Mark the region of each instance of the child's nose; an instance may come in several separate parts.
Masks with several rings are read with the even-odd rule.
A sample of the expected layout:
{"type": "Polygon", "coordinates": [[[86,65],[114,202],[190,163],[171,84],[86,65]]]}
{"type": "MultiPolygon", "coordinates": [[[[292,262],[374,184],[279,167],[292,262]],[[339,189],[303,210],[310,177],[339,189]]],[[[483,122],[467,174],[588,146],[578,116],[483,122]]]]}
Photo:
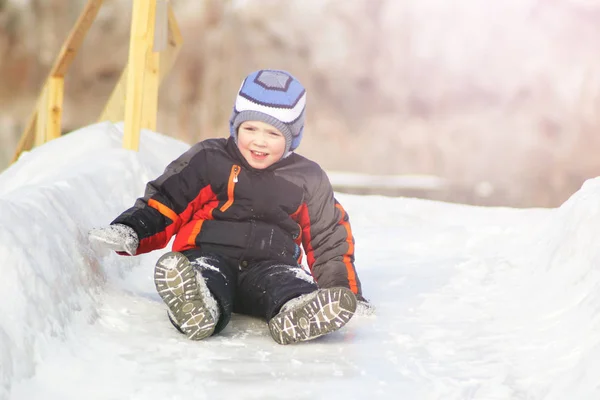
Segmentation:
{"type": "Polygon", "coordinates": [[[261,132],[260,134],[256,136],[256,144],[262,145],[266,145],[267,141],[267,136],[268,134],[264,132],[261,132]]]}

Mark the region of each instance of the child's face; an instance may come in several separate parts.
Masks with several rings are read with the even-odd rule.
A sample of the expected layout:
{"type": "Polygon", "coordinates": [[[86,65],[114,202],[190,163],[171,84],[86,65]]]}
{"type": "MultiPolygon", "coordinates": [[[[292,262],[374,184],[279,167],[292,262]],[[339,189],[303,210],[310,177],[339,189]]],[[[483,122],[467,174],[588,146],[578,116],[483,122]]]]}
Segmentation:
{"type": "Polygon", "coordinates": [[[284,135],[275,127],[267,123],[260,121],[246,121],[239,125],[237,143],[241,153],[246,160],[253,168],[260,169],[265,169],[281,159],[284,153],[286,143],[284,135]]]}

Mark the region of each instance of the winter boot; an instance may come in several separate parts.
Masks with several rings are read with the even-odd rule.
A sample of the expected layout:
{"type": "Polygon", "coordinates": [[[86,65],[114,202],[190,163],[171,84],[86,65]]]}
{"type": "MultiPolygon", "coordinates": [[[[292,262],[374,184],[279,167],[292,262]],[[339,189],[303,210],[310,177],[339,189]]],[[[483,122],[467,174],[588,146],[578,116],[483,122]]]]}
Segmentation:
{"type": "Polygon", "coordinates": [[[211,294],[199,272],[195,270],[187,258],[179,252],[169,252],[160,257],[155,266],[154,279],[155,285],[159,294],[169,309],[169,317],[175,326],[191,340],[200,340],[212,335],[219,317],[218,307],[216,301],[211,294]]]}
{"type": "Polygon", "coordinates": [[[357,306],[357,300],[352,291],[343,287],[334,287],[336,288],[321,289],[311,293],[300,296],[289,301],[282,307],[280,312],[270,320],[268,324],[271,335],[278,344],[287,344],[310,340],[338,330],[348,322],[354,314],[357,306]]]}

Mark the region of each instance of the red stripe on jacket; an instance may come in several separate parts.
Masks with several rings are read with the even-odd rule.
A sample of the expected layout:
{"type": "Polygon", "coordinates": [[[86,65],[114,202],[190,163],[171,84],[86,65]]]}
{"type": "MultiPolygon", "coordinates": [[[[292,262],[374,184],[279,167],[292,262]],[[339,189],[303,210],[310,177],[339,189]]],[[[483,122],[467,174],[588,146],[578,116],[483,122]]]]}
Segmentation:
{"type": "Polygon", "coordinates": [[[177,234],[173,247],[173,251],[181,251],[195,246],[188,243],[194,240],[200,231],[195,222],[199,220],[213,219],[212,215],[212,211],[218,203],[216,195],[212,190],[210,185],[206,185],[199,193],[187,206],[185,210],[178,214],[165,205],[154,199],[148,200],[148,206],[153,208],[172,221],[163,231],[159,232],[152,236],[141,240],[136,254],[142,254],[157,249],[164,248],[169,242],[172,236],[177,234]],[[192,212],[194,212],[193,219],[194,223],[189,223],[192,218],[192,212]]]}

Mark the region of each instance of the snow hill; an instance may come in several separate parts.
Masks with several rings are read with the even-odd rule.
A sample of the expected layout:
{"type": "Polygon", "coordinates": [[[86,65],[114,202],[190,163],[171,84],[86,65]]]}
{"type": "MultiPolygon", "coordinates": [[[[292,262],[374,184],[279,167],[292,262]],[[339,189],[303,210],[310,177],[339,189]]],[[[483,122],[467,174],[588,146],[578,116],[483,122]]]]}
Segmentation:
{"type": "Polygon", "coordinates": [[[357,244],[356,264],[367,296],[377,308],[375,315],[358,315],[342,330],[317,341],[281,347],[271,340],[263,322],[236,315],[224,333],[201,342],[190,342],[172,328],[152,282],[152,266],[163,250],[138,257],[123,257],[89,245],[86,234],[91,227],[104,226],[142,194],[146,182],[160,174],[166,165],[190,146],[157,133],[144,131],[139,153],[121,149],[122,125],[102,123],[78,130],[23,155],[20,160],[0,175],[0,320],[0,399],[312,399],[321,398],[444,399],[598,400],[600,396],[600,178],[590,180],[558,209],[483,208],[407,198],[337,195],[350,214],[357,244]]]}

